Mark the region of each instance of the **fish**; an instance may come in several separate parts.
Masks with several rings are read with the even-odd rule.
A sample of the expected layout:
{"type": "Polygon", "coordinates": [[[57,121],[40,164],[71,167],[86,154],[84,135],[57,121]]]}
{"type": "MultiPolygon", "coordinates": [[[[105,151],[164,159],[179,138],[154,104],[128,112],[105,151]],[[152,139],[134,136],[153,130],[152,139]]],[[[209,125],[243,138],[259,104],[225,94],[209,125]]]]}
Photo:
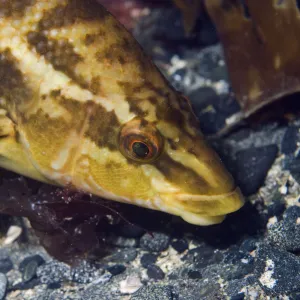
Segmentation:
{"type": "Polygon", "coordinates": [[[131,204],[176,215],[192,224],[205,226],[222,222],[227,214],[239,210],[245,202],[240,190],[216,153],[208,144],[199,129],[199,123],[188,100],[173,88],[129,32],[101,5],[95,0],[1,0],[0,5],[0,167],[36,180],[57,186],[70,187],[109,200],[131,204]]]}

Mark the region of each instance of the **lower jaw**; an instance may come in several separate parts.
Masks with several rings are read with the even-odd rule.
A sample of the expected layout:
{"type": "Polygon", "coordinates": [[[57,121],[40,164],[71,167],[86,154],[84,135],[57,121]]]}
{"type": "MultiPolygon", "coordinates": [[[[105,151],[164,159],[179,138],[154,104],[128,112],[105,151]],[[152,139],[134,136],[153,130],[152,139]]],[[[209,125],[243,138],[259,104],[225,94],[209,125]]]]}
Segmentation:
{"type": "MultiPolygon", "coordinates": [[[[220,198],[214,196],[214,200],[210,201],[208,197],[207,203],[206,201],[199,201],[199,211],[201,208],[201,212],[197,212],[189,210],[188,206],[177,203],[171,200],[172,197],[169,198],[167,208],[166,206],[166,211],[172,214],[179,216],[184,220],[189,223],[195,225],[206,226],[221,223],[225,219],[227,214],[238,210],[244,205],[244,201],[243,197],[239,188],[237,188],[231,193],[229,193],[225,196],[220,194],[220,198]],[[209,205],[206,204],[209,203],[209,205]]],[[[195,203],[196,201],[192,201],[195,203]]]]}

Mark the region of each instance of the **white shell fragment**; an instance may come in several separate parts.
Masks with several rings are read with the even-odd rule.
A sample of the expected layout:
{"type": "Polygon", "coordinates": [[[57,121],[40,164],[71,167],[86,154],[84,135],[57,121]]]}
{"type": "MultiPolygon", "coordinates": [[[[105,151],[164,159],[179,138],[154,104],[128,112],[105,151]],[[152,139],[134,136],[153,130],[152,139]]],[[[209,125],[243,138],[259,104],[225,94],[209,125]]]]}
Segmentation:
{"type": "Polygon", "coordinates": [[[13,225],[11,226],[10,226],[7,232],[6,237],[4,241],[4,245],[8,245],[12,243],[20,236],[22,232],[22,228],[18,226],[13,225]]]}

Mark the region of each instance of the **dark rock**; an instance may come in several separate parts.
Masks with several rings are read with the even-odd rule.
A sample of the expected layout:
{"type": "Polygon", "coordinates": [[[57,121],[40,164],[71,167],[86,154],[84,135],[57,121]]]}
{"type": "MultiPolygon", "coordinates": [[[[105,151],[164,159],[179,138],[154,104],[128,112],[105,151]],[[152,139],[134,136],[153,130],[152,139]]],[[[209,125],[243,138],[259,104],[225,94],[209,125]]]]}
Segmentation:
{"type": "Polygon", "coordinates": [[[33,260],[32,261],[28,263],[24,269],[23,274],[23,281],[26,282],[30,281],[31,280],[36,276],[36,272],[38,267],[38,265],[37,261],[33,260]]]}
{"type": "Polygon", "coordinates": [[[229,281],[225,291],[226,291],[226,294],[230,297],[235,297],[240,296],[241,292],[242,289],[246,289],[249,285],[249,287],[254,287],[256,282],[255,276],[253,275],[251,275],[241,279],[237,279],[229,281]]]}
{"type": "Polygon", "coordinates": [[[269,205],[267,209],[268,209],[268,217],[272,217],[275,216],[279,218],[281,218],[282,215],[285,209],[285,204],[284,200],[282,196],[278,191],[274,196],[273,198],[273,202],[269,205]]]}
{"type": "Polygon", "coordinates": [[[165,275],[164,273],[159,266],[152,264],[153,265],[149,265],[147,269],[147,273],[148,277],[156,280],[160,280],[164,279],[165,275]]]}
{"type": "Polygon", "coordinates": [[[261,245],[258,249],[257,254],[257,258],[255,272],[256,279],[260,285],[267,294],[276,295],[288,294],[294,292],[300,291],[300,258],[293,254],[289,253],[285,251],[279,250],[272,246],[268,245],[261,245]]]}
{"type": "Polygon", "coordinates": [[[45,261],[43,257],[39,255],[35,255],[27,257],[20,263],[19,268],[20,272],[22,272],[23,273],[28,264],[34,262],[38,265],[36,266],[40,266],[45,263],[45,261]]]}
{"type": "Polygon", "coordinates": [[[264,180],[277,155],[278,149],[276,145],[267,145],[269,146],[257,147],[239,151],[236,155],[235,167],[234,176],[238,185],[246,196],[253,194],[261,187],[264,182],[264,180]]]}
{"type": "Polygon", "coordinates": [[[290,127],[288,127],[283,137],[281,145],[281,152],[284,154],[291,154],[295,152],[297,148],[297,140],[298,136],[299,128],[292,126],[290,127]]]}
{"type": "Polygon", "coordinates": [[[171,246],[179,253],[181,253],[188,249],[188,242],[184,239],[178,239],[180,240],[176,240],[172,241],[171,246]]]}
{"type": "Polygon", "coordinates": [[[240,251],[243,252],[249,253],[256,249],[257,247],[257,240],[252,238],[247,238],[249,239],[244,240],[241,245],[240,247],[240,251]]]}
{"type": "Polygon", "coordinates": [[[56,282],[55,283],[51,283],[47,285],[48,290],[49,289],[54,289],[52,290],[57,289],[61,288],[62,285],[60,283],[56,282]]]}
{"type": "Polygon", "coordinates": [[[0,273],[6,273],[13,269],[13,264],[10,258],[9,257],[5,257],[7,258],[0,259],[0,273]]]}
{"type": "Polygon", "coordinates": [[[143,255],[140,260],[141,264],[144,268],[146,268],[150,265],[155,263],[157,259],[157,255],[155,255],[151,253],[147,253],[143,255]]]}
{"type": "Polygon", "coordinates": [[[0,273],[0,299],[4,299],[5,297],[7,287],[7,283],[8,283],[6,275],[2,273],[0,273]]]}
{"type": "Polygon", "coordinates": [[[118,275],[122,273],[126,270],[126,267],[123,265],[113,265],[115,266],[108,267],[107,270],[114,276],[118,275]]]}
{"type": "Polygon", "coordinates": [[[44,264],[37,268],[37,275],[41,282],[45,284],[58,283],[66,281],[72,281],[72,276],[70,267],[63,263],[62,263],[55,261],[51,261],[49,262],[44,264]]]}
{"type": "Polygon", "coordinates": [[[236,279],[240,279],[249,274],[253,273],[254,269],[254,265],[252,261],[248,263],[240,263],[242,262],[235,264],[225,266],[227,267],[222,268],[219,274],[220,276],[221,277],[227,281],[230,281],[236,279]]]}
{"type": "Polygon", "coordinates": [[[142,236],[145,232],[145,230],[140,227],[133,224],[122,224],[117,232],[121,235],[125,237],[132,238],[138,238],[142,236]]]}
{"type": "Polygon", "coordinates": [[[283,168],[290,171],[290,172],[292,176],[297,182],[299,185],[300,183],[300,158],[293,155],[287,155],[284,160],[283,163],[283,168]]]}
{"type": "Polygon", "coordinates": [[[202,278],[202,274],[197,270],[188,270],[187,274],[188,278],[193,279],[200,279],[202,278]]]}
{"type": "Polygon", "coordinates": [[[214,255],[214,248],[207,246],[205,247],[202,246],[189,250],[187,254],[183,259],[191,263],[195,263],[199,268],[204,267],[210,264],[211,264],[211,260],[213,259],[214,255]]]}
{"type": "Polygon", "coordinates": [[[268,235],[268,241],[287,251],[296,252],[300,251],[300,226],[299,222],[300,214],[300,207],[296,206],[291,206],[285,212],[283,220],[273,225],[269,228],[268,235]]]}
{"type": "Polygon", "coordinates": [[[137,256],[137,251],[134,249],[130,249],[130,248],[128,249],[124,249],[120,250],[117,252],[113,254],[109,257],[109,260],[112,262],[124,263],[128,263],[134,260],[137,256]]]}
{"type": "Polygon", "coordinates": [[[151,285],[149,286],[143,287],[136,292],[131,298],[131,300],[174,300],[171,287],[167,286],[159,285],[151,285]]]}
{"type": "Polygon", "coordinates": [[[96,265],[92,264],[89,262],[85,261],[81,261],[80,264],[77,265],[71,268],[71,273],[72,281],[78,283],[83,283],[83,284],[92,282],[94,280],[104,274],[104,270],[102,269],[97,268],[96,265]]]}
{"type": "Polygon", "coordinates": [[[232,98],[227,95],[218,95],[212,88],[208,87],[201,87],[188,95],[192,105],[194,111],[197,117],[201,120],[200,125],[202,131],[206,134],[213,134],[217,132],[223,128],[226,123],[226,119],[235,113],[239,111],[239,107],[236,101],[232,98]]]}
{"type": "Polygon", "coordinates": [[[245,294],[244,293],[240,293],[236,295],[231,297],[230,300],[241,300],[245,299],[245,294]]]}
{"type": "Polygon", "coordinates": [[[146,250],[152,252],[160,252],[165,250],[168,248],[170,241],[170,236],[163,233],[156,233],[156,232],[151,234],[147,233],[142,236],[140,240],[140,245],[143,250],[146,250]]]}
{"type": "Polygon", "coordinates": [[[172,281],[174,299],[179,300],[193,300],[206,299],[210,300],[219,299],[223,299],[224,297],[220,288],[219,284],[216,282],[207,281],[199,280],[195,280],[189,279],[191,280],[180,280],[172,281]]]}
{"type": "Polygon", "coordinates": [[[30,281],[37,276],[36,275],[36,274],[38,267],[45,263],[45,260],[39,255],[32,255],[34,256],[27,257],[20,263],[19,268],[20,272],[22,272],[22,276],[24,284],[25,283],[30,281]]]}

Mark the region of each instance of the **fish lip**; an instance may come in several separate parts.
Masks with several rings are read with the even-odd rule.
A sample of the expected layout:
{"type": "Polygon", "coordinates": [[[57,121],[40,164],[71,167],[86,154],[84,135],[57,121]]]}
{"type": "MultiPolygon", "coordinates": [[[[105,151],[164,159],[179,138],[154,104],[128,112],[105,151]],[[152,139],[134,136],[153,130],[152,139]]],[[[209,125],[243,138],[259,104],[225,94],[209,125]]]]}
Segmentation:
{"type": "Polygon", "coordinates": [[[238,210],[244,205],[245,201],[240,189],[237,187],[230,192],[216,195],[204,195],[182,194],[170,194],[162,195],[162,199],[165,205],[167,211],[180,216],[187,221],[191,223],[195,224],[196,221],[191,222],[186,219],[191,219],[190,216],[195,220],[198,215],[199,219],[201,218],[216,218],[221,220],[213,224],[219,223],[223,220],[219,219],[230,213],[234,212],[238,210]]]}
{"type": "Polygon", "coordinates": [[[236,187],[234,190],[227,193],[218,194],[212,195],[208,195],[188,194],[182,194],[180,193],[176,194],[175,192],[174,197],[175,199],[181,201],[188,201],[199,202],[203,201],[204,202],[208,201],[219,200],[223,198],[229,198],[235,195],[235,194],[239,194],[240,198],[241,201],[245,202],[244,198],[241,192],[239,187],[236,187]]]}

